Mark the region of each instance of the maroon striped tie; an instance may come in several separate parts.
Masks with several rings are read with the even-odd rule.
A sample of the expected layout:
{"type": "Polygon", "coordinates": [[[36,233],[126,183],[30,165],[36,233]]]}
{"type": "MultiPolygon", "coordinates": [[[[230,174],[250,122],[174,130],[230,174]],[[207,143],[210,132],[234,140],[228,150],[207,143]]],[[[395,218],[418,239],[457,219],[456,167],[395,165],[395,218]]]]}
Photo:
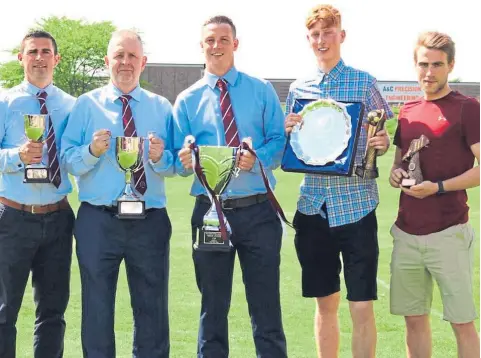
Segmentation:
{"type": "MultiPolygon", "coordinates": [[[[61,178],[59,162],[57,154],[55,135],[51,117],[49,116],[47,138],[46,138],[49,169],[50,180],[55,186],[57,189],[61,183],[61,178]]],[[[37,93],[37,98],[39,102],[40,106],[40,113],[43,115],[49,115],[47,108],[46,103],[47,94],[44,90],[37,93]]]]}
{"type": "MultiPolygon", "coordinates": [[[[132,97],[129,95],[123,95],[118,98],[122,101],[123,107],[122,116],[124,131],[124,135],[127,137],[136,137],[137,135],[133,116],[129,102],[132,97]]],[[[143,161],[138,169],[138,170],[133,173],[133,176],[136,190],[143,195],[147,189],[147,185],[144,168],[143,161]]]]}
{"type": "Polygon", "coordinates": [[[217,86],[220,90],[220,105],[223,118],[223,122],[224,128],[225,138],[227,146],[238,147],[240,144],[237,128],[230,98],[227,88],[227,82],[223,79],[219,79],[217,82],[217,86]]]}

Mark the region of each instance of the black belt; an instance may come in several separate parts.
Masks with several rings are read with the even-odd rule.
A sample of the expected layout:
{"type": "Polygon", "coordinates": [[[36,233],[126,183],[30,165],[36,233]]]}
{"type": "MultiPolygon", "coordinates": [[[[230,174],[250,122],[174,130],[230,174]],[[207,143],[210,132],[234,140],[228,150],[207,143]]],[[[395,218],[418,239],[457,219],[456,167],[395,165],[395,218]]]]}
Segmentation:
{"type": "MultiPolygon", "coordinates": [[[[221,205],[223,209],[228,210],[247,207],[255,204],[262,203],[268,200],[267,194],[257,194],[250,196],[246,197],[221,200],[221,205]]],[[[202,202],[200,203],[206,203],[211,204],[211,201],[209,197],[205,195],[200,195],[196,197],[202,202]]]]}
{"type": "MultiPolygon", "coordinates": [[[[106,205],[94,205],[87,202],[82,202],[82,203],[101,210],[111,212],[116,214],[118,213],[118,209],[117,205],[108,206],[106,205]]],[[[145,210],[146,213],[152,212],[156,210],[161,210],[158,208],[150,208],[145,210]]]]}

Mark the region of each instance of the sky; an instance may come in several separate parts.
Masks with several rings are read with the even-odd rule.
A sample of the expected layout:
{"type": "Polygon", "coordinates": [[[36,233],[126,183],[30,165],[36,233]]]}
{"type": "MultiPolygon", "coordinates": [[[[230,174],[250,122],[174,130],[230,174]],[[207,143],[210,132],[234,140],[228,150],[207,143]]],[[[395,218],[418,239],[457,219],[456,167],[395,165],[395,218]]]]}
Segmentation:
{"type": "MultiPolygon", "coordinates": [[[[307,43],[304,22],[308,9],[324,1],[300,0],[289,1],[283,0],[175,0],[139,1],[85,0],[80,1],[62,0],[25,0],[9,2],[8,9],[3,8],[0,15],[0,63],[14,58],[6,51],[17,46],[29,28],[42,18],[54,15],[89,21],[111,21],[119,28],[134,28],[141,32],[148,61],[152,63],[203,63],[203,57],[199,46],[201,25],[207,17],[220,14],[230,16],[235,23],[240,44],[235,56],[235,64],[238,69],[253,75],[265,78],[294,78],[301,77],[315,69],[316,61],[307,43]]],[[[479,30],[479,6],[474,0],[443,1],[439,0],[338,0],[329,2],[340,10],[343,17],[343,27],[346,31],[346,39],[342,47],[342,57],[347,64],[369,72],[381,81],[403,81],[416,80],[413,59],[413,49],[418,33],[429,30],[441,31],[450,35],[456,43],[456,63],[450,79],[458,78],[467,82],[479,82],[481,77],[479,63],[480,57],[479,30]]]]}

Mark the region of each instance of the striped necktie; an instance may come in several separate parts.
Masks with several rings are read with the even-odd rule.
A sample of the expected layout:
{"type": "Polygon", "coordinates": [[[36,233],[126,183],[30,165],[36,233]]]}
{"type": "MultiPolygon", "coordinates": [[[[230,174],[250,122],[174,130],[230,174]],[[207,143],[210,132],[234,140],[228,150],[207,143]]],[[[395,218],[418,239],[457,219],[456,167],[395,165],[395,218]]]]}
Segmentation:
{"type": "MultiPolygon", "coordinates": [[[[118,98],[122,101],[123,107],[122,113],[122,117],[124,132],[125,137],[136,137],[137,135],[133,116],[129,102],[132,97],[129,95],[123,95],[118,98]]],[[[134,185],[136,190],[143,195],[147,189],[147,184],[145,174],[144,166],[142,161],[138,170],[133,173],[134,185]]]]}
{"type": "MultiPolygon", "coordinates": [[[[57,189],[61,185],[61,178],[59,160],[57,154],[57,149],[56,145],[55,134],[52,122],[52,118],[49,116],[48,125],[48,129],[46,141],[47,145],[47,149],[50,179],[57,189]]],[[[37,98],[39,102],[40,106],[40,113],[43,115],[49,115],[46,104],[47,93],[45,91],[41,91],[37,93],[37,98]]]]}
{"type": "Polygon", "coordinates": [[[237,128],[230,98],[227,88],[227,82],[223,79],[219,79],[217,82],[217,86],[220,90],[220,106],[223,119],[224,131],[225,135],[225,139],[227,146],[236,147],[240,145],[240,143],[237,128]]]}

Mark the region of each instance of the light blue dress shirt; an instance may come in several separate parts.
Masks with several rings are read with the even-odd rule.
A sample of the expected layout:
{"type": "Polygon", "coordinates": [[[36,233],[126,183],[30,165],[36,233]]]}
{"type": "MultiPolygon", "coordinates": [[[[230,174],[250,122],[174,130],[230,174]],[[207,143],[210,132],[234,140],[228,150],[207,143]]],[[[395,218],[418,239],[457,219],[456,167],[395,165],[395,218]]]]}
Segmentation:
{"type": "MultiPolygon", "coordinates": [[[[284,127],[284,115],[277,95],[272,85],[267,81],[250,76],[233,67],[222,77],[228,82],[228,91],[231,101],[240,140],[248,137],[252,138],[253,147],[267,174],[271,188],[274,189],[275,181],[272,171],[280,165],[286,141],[284,127]]],[[[185,136],[194,135],[197,145],[226,145],[220,103],[220,90],[216,86],[219,77],[206,72],[205,76],[178,96],[174,106],[174,146],[176,153],[183,147],[185,136]]],[[[222,198],[228,198],[243,197],[266,192],[258,161],[250,171],[241,171],[238,177],[232,179],[222,198]]],[[[196,177],[191,190],[191,195],[207,194],[205,190],[196,177]]],[[[192,169],[186,172],[176,154],[176,170],[180,175],[185,176],[192,174],[192,169]]]]}
{"type": "MultiPolygon", "coordinates": [[[[44,205],[54,203],[61,200],[73,190],[65,166],[60,165],[61,179],[61,184],[58,189],[52,183],[23,183],[24,177],[24,163],[20,160],[19,147],[27,141],[25,134],[24,119],[24,114],[40,114],[40,105],[36,95],[41,90],[47,93],[46,105],[49,113],[49,118],[52,122],[56,138],[57,153],[60,157],[60,139],[65,128],[71,110],[75,102],[75,98],[51,84],[43,90],[25,81],[19,85],[1,93],[0,98],[0,196],[25,205],[44,205]]],[[[47,147],[45,143],[42,162],[44,166],[48,166],[47,147]]]]}
{"type": "MultiPolygon", "coordinates": [[[[116,201],[122,194],[125,187],[125,172],[117,165],[115,150],[115,137],[124,136],[122,116],[122,103],[119,98],[123,93],[111,83],[79,97],[72,111],[69,122],[62,138],[62,151],[61,160],[66,166],[68,171],[75,176],[79,190],[79,200],[94,205],[104,205],[109,206],[116,205],[116,201]],[[92,155],[88,149],[95,132],[102,129],[110,130],[112,135],[109,149],[98,158],[92,155]]],[[[164,141],[165,149],[161,158],[156,164],[148,159],[148,141],[145,139],[144,156],[144,166],[147,184],[147,189],[143,197],[147,209],[152,208],[162,208],[166,206],[164,177],[174,175],[174,161],[172,151],[172,106],[165,98],[138,87],[128,94],[133,97],[129,103],[133,114],[137,135],[147,138],[149,132],[154,131],[156,136],[164,141]]],[[[137,196],[143,196],[137,192],[137,196]]]]}

